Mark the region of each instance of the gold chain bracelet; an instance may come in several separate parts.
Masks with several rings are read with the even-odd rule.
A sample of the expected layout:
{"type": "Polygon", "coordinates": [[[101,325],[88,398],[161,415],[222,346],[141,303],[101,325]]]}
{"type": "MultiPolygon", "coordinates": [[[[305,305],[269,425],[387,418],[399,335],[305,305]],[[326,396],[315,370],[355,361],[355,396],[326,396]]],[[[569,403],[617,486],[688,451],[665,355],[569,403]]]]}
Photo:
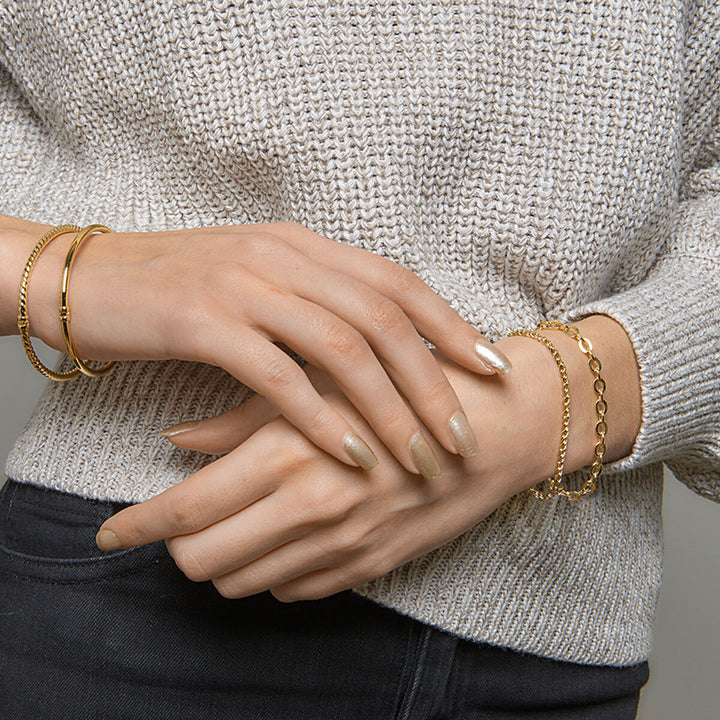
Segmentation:
{"type": "Polygon", "coordinates": [[[573,502],[595,491],[597,481],[603,470],[603,461],[606,450],[605,438],[608,428],[605,418],[607,410],[607,404],[604,398],[606,384],[600,373],[602,369],[600,361],[594,354],[592,343],[581,335],[577,327],[557,321],[543,321],[538,325],[538,329],[546,329],[560,331],[577,341],[579,349],[588,357],[588,365],[594,377],[593,388],[597,397],[595,408],[596,414],[598,419],[595,426],[595,432],[598,439],[594,449],[594,457],[590,470],[590,478],[585,482],[580,490],[562,490],[559,492],[573,502]]]}
{"type": "Polygon", "coordinates": [[[54,227],[42,236],[35,246],[25,265],[20,284],[18,306],[18,318],[17,322],[23,346],[30,362],[37,371],[47,377],[57,381],[65,381],[80,375],[80,370],[76,368],[66,373],[58,373],[45,366],[40,360],[34,350],[31,342],[29,330],[28,297],[29,280],[35,264],[43,249],[53,240],[60,235],[71,232],[79,232],[81,228],[74,225],[67,224],[54,227]]]}
{"type": "Polygon", "coordinates": [[[524,336],[534,339],[547,347],[551,352],[560,372],[563,392],[563,413],[560,446],[557,459],[555,476],[547,479],[547,489],[543,490],[533,487],[528,489],[536,498],[546,500],[559,495],[563,495],[569,499],[577,499],[569,497],[568,493],[573,491],[566,491],[562,489],[562,479],[569,435],[570,413],[570,396],[569,381],[566,366],[559,352],[552,342],[535,330],[522,329],[511,332],[508,336],[524,336]]]}

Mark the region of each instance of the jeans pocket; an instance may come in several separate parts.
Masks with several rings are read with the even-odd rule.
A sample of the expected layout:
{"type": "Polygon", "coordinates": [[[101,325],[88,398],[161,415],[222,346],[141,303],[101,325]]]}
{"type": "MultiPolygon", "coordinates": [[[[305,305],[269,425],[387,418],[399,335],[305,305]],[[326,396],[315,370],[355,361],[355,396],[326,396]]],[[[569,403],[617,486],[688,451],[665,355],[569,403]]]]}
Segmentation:
{"type": "Polygon", "coordinates": [[[125,573],[156,561],[166,553],[163,542],[143,547],[108,553],[101,551],[95,543],[95,535],[101,523],[124,506],[120,504],[89,499],[14,481],[10,478],[0,492],[0,572],[57,582],[81,582],[125,573]]]}

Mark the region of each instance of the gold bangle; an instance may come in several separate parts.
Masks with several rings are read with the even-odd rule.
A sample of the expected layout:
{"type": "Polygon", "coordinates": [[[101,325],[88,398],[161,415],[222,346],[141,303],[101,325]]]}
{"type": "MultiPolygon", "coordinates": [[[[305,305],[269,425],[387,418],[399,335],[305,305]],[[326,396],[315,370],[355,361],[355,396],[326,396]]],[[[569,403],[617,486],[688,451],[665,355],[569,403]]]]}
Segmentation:
{"type": "Polygon", "coordinates": [[[543,321],[538,325],[538,329],[558,330],[577,341],[579,349],[588,357],[588,365],[594,377],[593,388],[597,397],[595,407],[597,418],[595,432],[598,439],[594,449],[594,458],[590,470],[590,477],[583,485],[579,491],[568,490],[561,493],[571,500],[575,501],[593,492],[596,488],[596,483],[603,470],[603,461],[606,450],[605,438],[608,428],[605,418],[607,406],[604,396],[606,384],[600,373],[602,369],[600,361],[594,354],[592,343],[581,335],[577,327],[557,321],[543,321]]]}
{"type": "Polygon", "coordinates": [[[69,278],[76,254],[84,240],[91,235],[98,232],[107,233],[111,232],[106,226],[95,224],[86,227],[79,232],[72,242],[68,250],[63,271],[60,296],[60,306],[59,315],[67,352],[79,371],[90,377],[98,377],[104,375],[116,364],[114,360],[97,369],[90,367],[86,362],[79,358],[75,350],[71,339],[69,326],[70,314],[68,303],[68,292],[69,278]]]}
{"type": "Polygon", "coordinates": [[[532,338],[546,346],[551,352],[560,372],[563,392],[563,413],[560,446],[557,459],[555,476],[547,479],[547,490],[541,490],[536,487],[528,489],[538,499],[546,500],[559,495],[569,496],[562,488],[562,479],[569,435],[570,413],[570,398],[569,381],[566,366],[559,352],[552,342],[534,330],[521,329],[511,332],[508,336],[524,336],[532,338]]]}
{"type": "Polygon", "coordinates": [[[30,276],[37,260],[43,249],[53,240],[60,235],[70,232],[79,232],[81,227],[69,224],[54,227],[39,239],[27,261],[22,275],[19,292],[18,309],[18,318],[17,323],[23,345],[29,360],[35,369],[44,376],[57,381],[65,381],[77,376],[81,373],[77,368],[65,373],[58,373],[48,368],[39,360],[32,346],[29,331],[29,320],[27,303],[30,276]]]}

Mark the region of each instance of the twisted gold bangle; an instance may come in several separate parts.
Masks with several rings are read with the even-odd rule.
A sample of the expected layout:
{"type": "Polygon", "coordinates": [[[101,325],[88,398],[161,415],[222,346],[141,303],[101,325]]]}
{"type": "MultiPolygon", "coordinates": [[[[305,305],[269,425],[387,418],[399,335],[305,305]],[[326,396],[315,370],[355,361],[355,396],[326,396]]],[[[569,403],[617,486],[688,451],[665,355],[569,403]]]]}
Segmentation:
{"type": "Polygon", "coordinates": [[[58,373],[48,368],[39,360],[32,346],[29,331],[29,320],[27,303],[30,276],[37,260],[43,249],[53,240],[60,235],[70,232],[79,232],[81,228],[74,225],[67,224],[54,227],[42,236],[35,246],[25,265],[20,284],[18,306],[18,318],[17,323],[23,345],[29,360],[35,369],[44,376],[57,381],[65,381],[79,375],[79,369],[74,369],[66,373],[58,373]]]}
{"type": "Polygon", "coordinates": [[[61,322],[62,331],[67,351],[79,372],[91,377],[98,377],[104,375],[116,364],[114,360],[97,369],[91,367],[77,355],[72,342],[69,328],[70,314],[68,303],[68,288],[70,274],[76,254],[84,240],[91,235],[98,232],[106,233],[111,232],[108,228],[102,225],[94,224],[86,227],[76,235],[68,250],[62,276],[59,317],[61,322]]]}
{"type": "Polygon", "coordinates": [[[562,479],[569,435],[570,413],[570,396],[569,381],[566,366],[559,352],[552,342],[534,330],[521,329],[511,332],[508,336],[524,336],[532,338],[546,346],[551,352],[560,372],[563,392],[563,413],[560,446],[557,459],[555,476],[547,479],[547,490],[541,490],[535,487],[528,489],[536,498],[546,500],[559,495],[563,495],[569,499],[568,492],[562,489],[562,479]]]}

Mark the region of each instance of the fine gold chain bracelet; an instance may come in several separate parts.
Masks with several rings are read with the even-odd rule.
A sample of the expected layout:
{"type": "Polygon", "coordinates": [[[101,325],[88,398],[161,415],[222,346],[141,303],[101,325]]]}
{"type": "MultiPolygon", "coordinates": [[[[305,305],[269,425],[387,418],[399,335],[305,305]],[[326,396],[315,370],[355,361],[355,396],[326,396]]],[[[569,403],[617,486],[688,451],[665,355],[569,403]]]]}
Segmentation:
{"type": "Polygon", "coordinates": [[[559,493],[572,501],[577,501],[583,496],[591,494],[596,488],[596,483],[603,470],[603,462],[606,449],[605,439],[608,428],[605,418],[607,410],[607,404],[604,398],[606,384],[600,373],[602,369],[600,361],[594,354],[592,343],[581,335],[577,327],[557,321],[543,321],[538,325],[538,329],[544,329],[561,331],[569,337],[577,341],[579,349],[588,357],[588,365],[594,377],[593,388],[597,397],[595,408],[597,419],[595,430],[597,441],[594,448],[594,458],[589,470],[590,476],[584,483],[580,490],[567,490],[561,489],[559,493]]]}
{"type": "Polygon", "coordinates": [[[560,446],[557,459],[555,475],[547,480],[547,490],[541,490],[536,487],[529,488],[529,492],[539,499],[546,500],[561,494],[571,500],[569,495],[570,491],[562,490],[562,479],[569,435],[570,413],[570,392],[568,375],[566,366],[559,352],[552,342],[535,330],[521,329],[510,333],[509,336],[524,336],[534,339],[546,346],[551,353],[558,367],[561,376],[563,395],[563,413],[560,446]]]}

